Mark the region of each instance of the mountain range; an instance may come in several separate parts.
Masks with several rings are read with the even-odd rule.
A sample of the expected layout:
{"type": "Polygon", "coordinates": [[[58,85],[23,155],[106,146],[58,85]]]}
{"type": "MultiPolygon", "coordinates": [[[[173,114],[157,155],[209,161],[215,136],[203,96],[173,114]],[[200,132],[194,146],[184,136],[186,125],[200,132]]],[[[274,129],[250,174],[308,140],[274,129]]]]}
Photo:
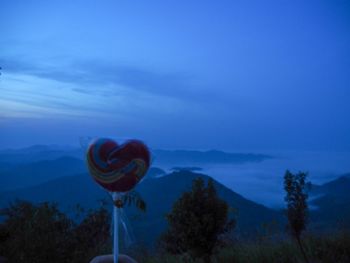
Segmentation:
{"type": "Polygon", "coordinates": [[[260,162],[274,157],[267,155],[262,154],[244,153],[229,153],[221,151],[214,150],[206,151],[200,151],[178,150],[173,151],[165,150],[155,150],[151,152],[154,154],[154,161],[156,165],[161,164],[179,165],[177,164],[186,165],[196,165],[204,163],[208,164],[219,163],[231,163],[240,164],[248,162],[260,162]]]}
{"type": "MultiPolygon", "coordinates": [[[[150,176],[136,187],[136,191],[140,194],[147,204],[147,209],[145,213],[138,212],[133,208],[126,208],[128,216],[137,220],[130,220],[139,240],[155,240],[166,227],[165,215],[171,210],[172,205],[180,196],[184,191],[190,190],[193,179],[200,177],[207,181],[209,176],[186,171],[181,171],[158,177],[150,176]]],[[[0,194],[0,206],[5,206],[16,199],[28,200],[32,202],[42,202],[46,201],[58,203],[63,211],[69,214],[74,214],[74,209],[78,204],[84,208],[95,208],[101,205],[101,200],[110,198],[106,192],[95,184],[88,174],[81,174],[73,176],[66,176],[52,180],[36,186],[10,191],[4,192],[0,194]]],[[[224,199],[236,212],[233,216],[237,218],[237,233],[244,235],[249,235],[258,231],[262,224],[274,221],[279,222],[283,222],[283,218],[280,212],[273,210],[249,200],[234,192],[218,182],[213,181],[220,197],[224,199]]]]}
{"type": "MultiPolygon", "coordinates": [[[[168,164],[175,165],[179,164],[184,165],[191,165],[203,163],[237,163],[235,164],[250,162],[260,162],[267,159],[273,158],[272,156],[263,154],[245,153],[231,153],[215,150],[206,151],[184,150],[167,150],[151,149],[153,161],[156,165],[161,164],[168,164]]],[[[78,147],[65,147],[53,145],[35,145],[30,147],[17,149],[8,149],[0,150],[0,163],[26,163],[44,160],[54,160],[61,157],[72,157],[80,159],[83,159],[85,150],[84,147],[76,148],[78,147]]]]}
{"type": "MultiPolygon", "coordinates": [[[[82,151],[74,150],[58,149],[45,146],[37,146],[22,150],[12,150],[0,151],[0,207],[4,207],[15,200],[20,199],[36,202],[56,202],[65,213],[75,216],[77,204],[87,209],[99,207],[103,202],[102,200],[110,200],[109,194],[95,184],[88,174],[82,157],[82,151]]],[[[246,161],[253,162],[272,157],[256,155],[233,154],[216,151],[203,152],[187,151],[154,151],[156,162],[168,163],[174,157],[173,172],[169,173],[158,167],[152,167],[141,184],[134,189],[140,194],[147,204],[147,209],[146,213],[137,212],[135,208],[127,207],[125,209],[138,240],[153,243],[166,227],[165,215],[170,211],[173,204],[183,192],[189,190],[194,179],[200,177],[207,181],[210,177],[199,172],[198,161],[211,162],[207,159],[211,157],[218,163],[246,161]],[[188,162],[186,158],[194,163],[188,162]]],[[[310,229],[320,231],[325,231],[340,227],[350,227],[350,174],[345,174],[334,180],[321,185],[313,185],[310,192],[310,204],[312,208],[310,212],[310,229]]],[[[274,210],[249,200],[214,180],[215,186],[220,197],[228,203],[234,212],[233,216],[237,219],[236,235],[243,236],[255,235],[264,229],[264,225],[274,225],[278,231],[283,230],[286,223],[286,219],[283,211],[274,210]]]]}
{"type": "MultiPolygon", "coordinates": [[[[87,172],[86,166],[84,162],[84,148],[62,147],[51,145],[35,145],[30,147],[19,149],[9,149],[0,151],[0,179],[2,183],[0,186],[0,192],[13,189],[32,186],[63,176],[72,175],[87,172]]],[[[267,155],[255,154],[228,153],[220,151],[193,151],[181,150],[177,151],[159,150],[152,151],[153,165],[160,167],[189,166],[191,164],[206,164],[211,163],[222,164],[226,163],[239,164],[243,162],[259,162],[271,157],[267,155]]]]}
{"type": "Polygon", "coordinates": [[[57,159],[51,160],[43,160],[25,163],[11,164],[5,166],[3,162],[3,167],[0,167],[0,179],[2,183],[0,186],[0,191],[20,188],[32,186],[57,178],[64,176],[76,174],[86,172],[87,170],[86,166],[82,160],[73,157],[65,156],[57,159]]]}

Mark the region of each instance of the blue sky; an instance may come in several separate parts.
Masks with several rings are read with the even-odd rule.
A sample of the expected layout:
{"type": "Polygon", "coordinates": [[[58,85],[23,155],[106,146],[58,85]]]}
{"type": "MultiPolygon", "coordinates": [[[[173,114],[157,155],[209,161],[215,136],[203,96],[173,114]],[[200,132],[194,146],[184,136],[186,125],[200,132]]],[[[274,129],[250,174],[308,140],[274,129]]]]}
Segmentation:
{"type": "Polygon", "coordinates": [[[142,138],[154,148],[221,149],[233,151],[272,150],[350,150],[350,1],[340,0],[193,1],[18,1],[3,0],[0,7],[0,64],[2,71],[0,78],[0,148],[17,147],[40,143],[51,144],[77,144],[81,136],[110,136],[116,138],[142,138]]]}

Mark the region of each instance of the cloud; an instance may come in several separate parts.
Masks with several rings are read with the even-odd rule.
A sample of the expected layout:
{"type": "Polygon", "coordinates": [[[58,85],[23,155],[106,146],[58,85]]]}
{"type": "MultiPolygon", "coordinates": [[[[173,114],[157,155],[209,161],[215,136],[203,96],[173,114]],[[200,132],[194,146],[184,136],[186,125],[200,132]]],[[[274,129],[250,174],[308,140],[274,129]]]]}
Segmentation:
{"type": "Polygon", "coordinates": [[[4,65],[5,71],[1,79],[0,93],[2,102],[0,108],[3,117],[56,117],[61,116],[65,118],[87,118],[102,119],[125,120],[137,118],[145,119],[156,118],[168,118],[169,116],[182,115],[184,111],[188,112],[198,111],[199,107],[191,102],[185,101],[173,96],[165,96],[158,92],[145,90],[142,86],[138,87],[136,84],[131,88],[125,84],[123,85],[117,83],[129,83],[124,81],[120,82],[107,76],[113,71],[103,71],[106,73],[103,78],[96,74],[91,76],[80,69],[76,76],[83,75],[87,78],[79,77],[73,78],[74,74],[67,69],[60,74],[50,66],[47,73],[43,71],[44,65],[33,65],[2,60],[0,65],[4,65]]]}
{"type": "Polygon", "coordinates": [[[84,101],[91,102],[93,96],[84,96],[84,94],[80,94],[73,91],[69,84],[65,84],[67,87],[52,80],[44,79],[33,76],[7,73],[1,77],[0,95],[1,93],[0,102],[1,100],[0,110],[3,116],[32,116],[63,115],[81,116],[92,113],[95,109],[90,104],[81,102],[79,101],[84,101]]]}
{"type": "Polygon", "coordinates": [[[55,64],[51,63],[41,64],[35,61],[31,62],[5,58],[0,59],[0,64],[3,69],[3,74],[10,73],[25,74],[47,79],[74,84],[81,86],[75,90],[82,93],[97,93],[105,95],[112,95],[119,91],[113,87],[118,86],[122,86],[126,88],[155,95],[172,97],[185,99],[189,97],[193,98],[198,89],[192,82],[193,78],[189,74],[181,73],[168,73],[158,72],[137,67],[123,65],[105,61],[80,61],[67,64],[55,64]],[[99,87],[110,87],[107,89],[99,89],[99,87]]]}

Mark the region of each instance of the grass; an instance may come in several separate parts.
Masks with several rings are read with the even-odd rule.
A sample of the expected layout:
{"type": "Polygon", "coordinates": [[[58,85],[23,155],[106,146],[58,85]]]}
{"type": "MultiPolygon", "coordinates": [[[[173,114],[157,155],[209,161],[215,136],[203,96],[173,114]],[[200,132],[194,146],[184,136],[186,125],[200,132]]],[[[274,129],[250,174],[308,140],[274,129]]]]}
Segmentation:
{"type": "MultiPolygon", "coordinates": [[[[274,241],[266,239],[252,242],[245,241],[241,243],[237,241],[231,244],[221,248],[211,258],[211,263],[303,263],[304,261],[299,249],[294,240],[284,240],[274,241]]],[[[330,235],[308,235],[303,240],[306,252],[311,263],[350,263],[350,233],[344,231],[330,235]]],[[[191,259],[187,254],[179,255],[172,255],[163,253],[156,255],[144,255],[138,258],[138,262],[145,263],[205,263],[200,259],[191,259]]]]}

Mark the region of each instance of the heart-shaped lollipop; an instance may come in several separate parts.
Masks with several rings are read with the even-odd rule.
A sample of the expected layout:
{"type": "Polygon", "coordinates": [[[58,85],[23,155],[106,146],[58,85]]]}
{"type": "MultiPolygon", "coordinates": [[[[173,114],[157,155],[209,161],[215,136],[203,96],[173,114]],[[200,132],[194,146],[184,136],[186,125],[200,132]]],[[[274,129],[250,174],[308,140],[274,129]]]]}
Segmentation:
{"type": "Polygon", "coordinates": [[[119,146],[114,140],[102,138],[94,141],[89,147],[87,153],[87,163],[90,174],[96,182],[109,191],[114,192],[126,192],[130,190],[141,180],[148,170],[150,163],[150,153],[147,147],[143,142],[136,140],[131,140],[119,146]]]}

